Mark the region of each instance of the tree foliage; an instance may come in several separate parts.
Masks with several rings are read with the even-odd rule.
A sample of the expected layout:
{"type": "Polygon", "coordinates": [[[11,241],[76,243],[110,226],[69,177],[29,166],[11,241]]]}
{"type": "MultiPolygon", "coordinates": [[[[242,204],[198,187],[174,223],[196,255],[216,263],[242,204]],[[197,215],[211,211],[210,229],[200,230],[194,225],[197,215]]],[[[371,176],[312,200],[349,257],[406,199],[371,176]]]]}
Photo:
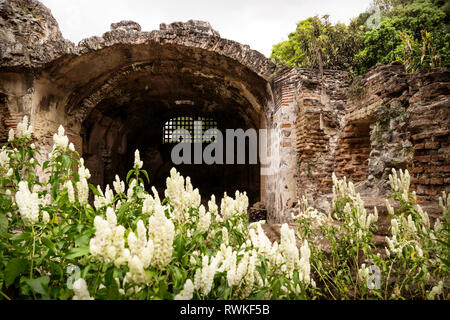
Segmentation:
{"type": "Polygon", "coordinates": [[[365,72],[372,66],[379,64],[386,64],[395,61],[402,61],[410,72],[422,67],[435,67],[440,65],[449,66],[449,42],[450,38],[447,31],[446,16],[445,12],[429,0],[413,2],[405,5],[401,4],[389,11],[384,12],[379,27],[367,31],[364,36],[363,49],[357,54],[358,68],[359,73],[365,72]]]}
{"type": "Polygon", "coordinates": [[[290,34],[288,40],[274,45],[271,57],[276,63],[285,64],[296,67],[317,67],[319,54],[322,53],[324,68],[346,70],[359,74],[366,72],[369,68],[378,64],[386,64],[396,61],[404,63],[407,70],[412,72],[420,68],[443,66],[450,67],[450,51],[449,18],[450,6],[448,1],[440,0],[374,0],[373,6],[352,20],[348,26],[341,23],[334,25],[330,23],[327,16],[320,18],[316,16],[299,22],[296,31],[290,34]]]}
{"type": "Polygon", "coordinates": [[[296,32],[291,33],[288,40],[275,45],[271,57],[276,63],[283,63],[295,67],[319,67],[319,57],[318,52],[320,49],[323,67],[329,69],[348,69],[352,67],[354,58],[360,47],[363,34],[363,28],[354,24],[347,26],[343,23],[339,23],[335,25],[331,24],[328,16],[319,17],[315,16],[302,21],[297,24],[296,32]]]}

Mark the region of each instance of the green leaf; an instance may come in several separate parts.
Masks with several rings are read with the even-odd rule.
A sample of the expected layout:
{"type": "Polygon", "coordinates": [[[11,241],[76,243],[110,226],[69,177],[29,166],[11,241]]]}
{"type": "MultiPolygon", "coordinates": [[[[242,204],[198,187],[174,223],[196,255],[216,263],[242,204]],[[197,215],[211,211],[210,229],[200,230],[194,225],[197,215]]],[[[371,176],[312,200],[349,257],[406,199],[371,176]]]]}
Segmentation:
{"type": "Polygon", "coordinates": [[[91,184],[89,184],[89,188],[90,188],[94,195],[98,196],[102,196],[101,195],[97,188],[95,187],[91,184]]]}
{"type": "Polygon", "coordinates": [[[129,184],[129,179],[134,172],[134,170],[130,170],[127,174],[126,179],[127,184],[129,184]]]}
{"type": "Polygon", "coordinates": [[[127,213],[130,206],[130,203],[128,202],[124,202],[120,207],[117,213],[117,219],[119,223],[121,223],[123,222],[122,219],[127,216],[125,214],[127,213]]]}
{"type": "Polygon", "coordinates": [[[105,285],[108,287],[114,283],[115,283],[114,276],[114,266],[112,266],[106,271],[105,276],[105,285]]]}
{"type": "Polygon", "coordinates": [[[75,239],[75,245],[78,247],[84,247],[89,245],[89,243],[90,237],[87,235],[85,234],[75,239]]]}
{"type": "Polygon", "coordinates": [[[277,299],[279,295],[281,288],[281,282],[280,278],[278,278],[273,282],[272,287],[272,299],[277,299]]]}
{"type": "Polygon", "coordinates": [[[5,236],[7,233],[8,229],[8,225],[9,223],[7,218],[6,215],[0,213],[0,236],[5,236]]]}
{"type": "Polygon", "coordinates": [[[70,156],[66,155],[63,155],[62,158],[63,163],[65,168],[69,168],[70,164],[71,164],[71,160],[70,156]]]}
{"type": "Polygon", "coordinates": [[[178,267],[174,266],[170,266],[170,268],[172,272],[172,276],[173,284],[177,287],[181,284],[183,277],[182,273],[181,272],[178,267]]]}
{"type": "Polygon", "coordinates": [[[89,252],[89,246],[83,246],[85,247],[80,247],[74,248],[68,251],[65,256],[66,259],[74,259],[88,254],[89,252]]]}
{"type": "Polygon", "coordinates": [[[5,269],[4,278],[5,276],[5,286],[8,287],[12,284],[13,284],[16,278],[26,269],[27,261],[23,259],[18,258],[14,258],[9,261],[5,269]]]}
{"type": "Polygon", "coordinates": [[[294,280],[294,286],[295,286],[300,283],[299,277],[299,273],[298,270],[294,270],[293,276],[294,280]]]}
{"type": "Polygon", "coordinates": [[[168,293],[167,288],[168,290],[168,286],[167,282],[163,281],[160,281],[159,284],[158,296],[163,299],[167,299],[166,294],[168,293]]]}
{"type": "Polygon", "coordinates": [[[110,285],[107,286],[107,300],[117,300],[120,298],[119,289],[116,281],[114,280],[112,280],[110,284],[110,285]]]}
{"type": "Polygon", "coordinates": [[[146,274],[153,279],[156,279],[154,280],[158,281],[158,275],[156,271],[152,269],[147,269],[149,270],[145,270],[146,274]]]}
{"type": "Polygon", "coordinates": [[[48,299],[50,298],[48,292],[48,284],[50,280],[49,276],[44,276],[39,278],[26,280],[25,281],[31,288],[35,293],[41,294],[44,299],[48,299]]]}
{"type": "Polygon", "coordinates": [[[25,240],[31,238],[31,233],[27,232],[23,232],[25,233],[19,233],[12,236],[11,239],[13,241],[20,241],[25,240]]]}
{"type": "Polygon", "coordinates": [[[139,172],[142,172],[147,179],[147,182],[150,183],[150,181],[149,176],[146,170],[142,170],[139,172]]]}
{"type": "Polygon", "coordinates": [[[175,256],[177,260],[181,260],[185,252],[185,239],[182,237],[184,236],[179,236],[175,239],[174,244],[175,252],[175,256]]]}
{"type": "Polygon", "coordinates": [[[49,161],[45,161],[42,166],[43,171],[44,170],[49,167],[50,163],[49,161]]]}
{"type": "Polygon", "coordinates": [[[82,278],[86,278],[86,276],[90,270],[91,269],[91,265],[90,264],[86,266],[83,270],[81,276],[82,278]]]}
{"type": "Polygon", "coordinates": [[[55,255],[56,253],[56,248],[52,241],[45,237],[44,237],[41,239],[43,244],[49,248],[55,255]]]}

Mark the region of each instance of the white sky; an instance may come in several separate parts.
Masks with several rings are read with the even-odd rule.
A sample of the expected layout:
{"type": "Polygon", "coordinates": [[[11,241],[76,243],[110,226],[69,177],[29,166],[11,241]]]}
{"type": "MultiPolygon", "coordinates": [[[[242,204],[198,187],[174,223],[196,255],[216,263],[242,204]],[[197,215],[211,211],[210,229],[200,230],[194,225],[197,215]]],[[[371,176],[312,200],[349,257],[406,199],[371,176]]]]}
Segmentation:
{"type": "Polygon", "coordinates": [[[351,18],[355,17],[369,7],[372,0],[231,0],[225,1],[189,0],[185,1],[161,0],[39,0],[51,10],[53,15],[57,20],[64,37],[77,44],[81,39],[96,35],[101,35],[105,32],[110,30],[110,24],[124,20],[132,20],[138,22],[144,31],[159,30],[159,23],[170,23],[175,21],[202,20],[209,21],[214,29],[220,33],[221,37],[247,44],[269,57],[273,44],[287,39],[288,34],[295,30],[297,22],[315,14],[329,14],[332,22],[343,22],[348,23],[351,18]]]}

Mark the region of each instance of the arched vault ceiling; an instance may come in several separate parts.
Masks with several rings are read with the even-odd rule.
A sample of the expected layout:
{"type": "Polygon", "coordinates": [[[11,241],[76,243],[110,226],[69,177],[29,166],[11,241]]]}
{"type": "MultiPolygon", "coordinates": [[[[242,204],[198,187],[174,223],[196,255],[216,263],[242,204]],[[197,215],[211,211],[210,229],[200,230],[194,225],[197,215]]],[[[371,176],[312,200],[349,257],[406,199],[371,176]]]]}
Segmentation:
{"type": "Polygon", "coordinates": [[[210,27],[199,28],[194,21],[182,24],[162,25],[160,31],[144,32],[132,29],[114,29],[100,37],[94,37],[83,40],[70,54],[65,54],[47,64],[40,71],[37,81],[47,86],[47,94],[58,97],[69,115],[83,121],[90,110],[104,99],[136,94],[134,98],[143,97],[151,98],[157,96],[164,100],[201,98],[221,102],[252,105],[253,111],[260,114],[273,106],[270,84],[270,79],[275,66],[261,54],[233,41],[223,39],[210,27]]]}

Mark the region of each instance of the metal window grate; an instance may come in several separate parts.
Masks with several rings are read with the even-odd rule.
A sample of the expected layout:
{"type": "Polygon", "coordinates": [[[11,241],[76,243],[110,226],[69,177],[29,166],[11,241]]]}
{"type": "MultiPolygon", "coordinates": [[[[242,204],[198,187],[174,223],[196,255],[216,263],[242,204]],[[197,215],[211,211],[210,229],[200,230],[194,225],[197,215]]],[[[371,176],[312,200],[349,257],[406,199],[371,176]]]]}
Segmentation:
{"type": "Polygon", "coordinates": [[[177,140],[172,139],[174,131],[178,129],[184,129],[188,131],[190,135],[190,143],[210,142],[213,141],[218,131],[217,126],[217,121],[211,118],[201,117],[177,117],[169,120],[164,124],[163,133],[163,143],[177,143],[181,141],[181,139],[177,140]],[[206,134],[205,132],[210,129],[214,129],[206,134]],[[197,121],[201,121],[201,125],[195,122],[197,121]]]}

